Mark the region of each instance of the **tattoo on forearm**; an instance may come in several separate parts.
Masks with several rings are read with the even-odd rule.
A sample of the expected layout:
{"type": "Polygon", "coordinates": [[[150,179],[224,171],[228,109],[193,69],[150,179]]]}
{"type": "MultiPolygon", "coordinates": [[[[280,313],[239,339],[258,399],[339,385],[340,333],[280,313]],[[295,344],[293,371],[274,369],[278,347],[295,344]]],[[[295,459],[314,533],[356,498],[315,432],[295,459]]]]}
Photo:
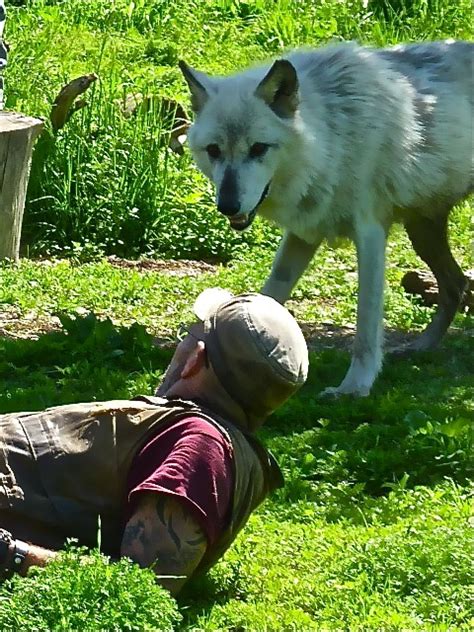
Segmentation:
{"type": "Polygon", "coordinates": [[[198,535],[196,538],[189,540],[186,541],[187,544],[191,546],[197,546],[202,543],[207,541],[207,539],[205,535],[198,535]]]}
{"type": "Polygon", "coordinates": [[[158,495],[156,503],[156,510],[159,520],[163,523],[161,524],[166,525],[165,514],[165,509],[166,497],[162,496],[163,495],[158,495]]]}
{"type": "Polygon", "coordinates": [[[157,514],[159,518],[163,525],[165,525],[170,536],[178,551],[180,551],[181,547],[181,540],[173,527],[173,518],[172,514],[169,514],[167,519],[165,515],[166,505],[167,499],[159,497],[157,500],[156,507],[157,514]]]}
{"type": "Polygon", "coordinates": [[[181,548],[181,541],[178,535],[174,529],[173,527],[172,520],[172,515],[170,515],[168,521],[167,526],[168,532],[176,547],[179,552],[181,548]]]}
{"type": "Polygon", "coordinates": [[[131,546],[138,540],[142,546],[146,546],[145,525],[142,520],[138,520],[136,524],[128,525],[124,533],[123,539],[123,543],[127,546],[131,546]]]}
{"type": "MultiPolygon", "coordinates": [[[[191,539],[186,539],[186,543],[192,546],[196,546],[203,543],[203,542],[207,542],[207,538],[202,532],[201,528],[199,527],[195,529],[196,537],[191,539]]],[[[181,513],[184,523],[188,524],[190,517],[189,511],[186,511],[184,507],[181,508],[181,513]]]]}
{"type": "Polygon", "coordinates": [[[150,494],[145,497],[125,528],[122,540],[122,554],[126,555],[143,567],[152,568],[159,578],[160,583],[171,590],[173,595],[193,573],[207,550],[207,539],[189,507],[178,498],[163,494],[150,494]]]}

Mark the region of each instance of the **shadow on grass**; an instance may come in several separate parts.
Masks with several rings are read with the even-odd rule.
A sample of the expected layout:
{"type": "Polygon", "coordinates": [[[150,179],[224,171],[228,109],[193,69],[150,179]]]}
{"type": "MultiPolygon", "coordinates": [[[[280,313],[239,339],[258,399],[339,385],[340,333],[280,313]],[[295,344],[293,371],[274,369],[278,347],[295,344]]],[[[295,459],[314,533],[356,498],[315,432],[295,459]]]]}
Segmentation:
{"type": "MultiPolygon", "coordinates": [[[[447,477],[462,484],[469,474],[471,442],[470,424],[473,410],[474,340],[462,334],[453,334],[447,337],[440,351],[416,355],[408,359],[388,359],[371,396],[363,399],[320,400],[317,395],[325,386],[339,383],[348,367],[349,354],[339,348],[312,352],[309,380],[300,392],[268,420],[261,433],[282,466],[287,484],[271,498],[271,512],[285,520],[303,521],[310,502],[312,515],[330,521],[342,519],[353,522],[365,521],[363,513],[393,489],[420,485],[433,486],[447,477]]],[[[46,334],[35,340],[0,340],[0,412],[37,409],[68,402],[132,397],[139,393],[151,392],[169,361],[172,351],[158,347],[143,326],[119,327],[91,315],[84,317],[62,317],[63,331],[46,334]]],[[[180,598],[190,621],[197,612],[205,612],[232,599],[237,588],[224,583],[218,572],[195,578],[180,598]]],[[[399,519],[398,514],[391,515],[388,504],[377,516],[377,520],[390,521],[399,519]]]]}
{"type": "MultiPolygon", "coordinates": [[[[471,435],[469,429],[473,409],[474,339],[461,333],[448,335],[440,351],[418,355],[403,360],[389,357],[370,397],[358,399],[321,400],[317,394],[326,386],[339,383],[348,365],[348,353],[335,349],[327,349],[312,353],[309,380],[301,391],[268,420],[261,432],[262,438],[268,442],[285,471],[287,484],[281,495],[284,501],[319,498],[320,483],[336,486],[342,483],[362,486],[364,493],[376,496],[387,492],[393,484],[407,476],[408,485],[432,484],[446,476],[461,481],[467,476],[471,435]]],[[[169,361],[172,351],[155,346],[153,337],[141,325],[119,326],[90,314],[85,317],[62,316],[63,330],[43,335],[37,340],[0,340],[0,412],[35,410],[64,403],[132,397],[140,393],[151,393],[169,361]]]]}
{"type": "Polygon", "coordinates": [[[474,339],[467,332],[459,331],[447,336],[437,352],[413,354],[409,359],[387,356],[382,373],[369,397],[357,399],[347,397],[334,400],[321,399],[318,394],[328,385],[338,385],[347,370],[350,358],[347,352],[326,349],[312,354],[309,379],[297,398],[273,415],[262,431],[263,436],[277,455],[285,471],[287,483],[281,494],[281,500],[321,500],[322,487],[327,491],[345,485],[341,508],[347,501],[347,494],[353,490],[374,496],[385,494],[398,485],[433,485],[447,477],[461,483],[472,473],[470,462],[474,400],[474,339]]]}
{"type": "Polygon", "coordinates": [[[0,412],[9,412],[23,410],[36,410],[65,403],[132,397],[140,392],[152,392],[161,374],[169,362],[172,351],[155,346],[153,338],[142,325],[135,324],[129,327],[116,326],[109,320],[99,320],[92,313],[84,317],[61,316],[63,330],[51,332],[41,336],[37,340],[0,338],[0,412]]]}

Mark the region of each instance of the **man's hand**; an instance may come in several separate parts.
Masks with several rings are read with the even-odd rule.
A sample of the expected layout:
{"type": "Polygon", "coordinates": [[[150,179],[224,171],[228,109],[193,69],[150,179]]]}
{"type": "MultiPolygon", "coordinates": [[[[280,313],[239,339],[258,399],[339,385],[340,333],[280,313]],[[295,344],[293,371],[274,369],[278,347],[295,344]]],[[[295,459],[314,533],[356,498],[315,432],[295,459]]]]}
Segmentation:
{"type": "Polygon", "coordinates": [[[142,495],[134,513],[126,525],[121,546],[121,555],[128,557],[143,567],[151,567],[157,575],[160,583],[174,595],[178,592],[194,571],[205,554],[207,547],[207,539],[202,529],[179,500],[165,494],[151,492],[142,495]]]}

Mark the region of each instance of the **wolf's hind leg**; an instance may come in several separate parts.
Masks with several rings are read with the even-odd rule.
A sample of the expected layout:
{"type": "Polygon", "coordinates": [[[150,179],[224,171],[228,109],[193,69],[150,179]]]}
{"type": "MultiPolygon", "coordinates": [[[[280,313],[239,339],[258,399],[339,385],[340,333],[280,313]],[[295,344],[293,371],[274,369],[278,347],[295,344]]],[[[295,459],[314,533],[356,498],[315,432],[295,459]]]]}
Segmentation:
{"type": "Polygon", "coordinates": [[[302,240],[291,232],[287,232],[283,237],[275,257],[270,275],[261,291],[264,294],[272,297],[283,304],[289,297],[295,285],[308,266],[315,252],[322,240],[322,238],[310,244],[302,240]]]}
{"type": "Polygon", "coordinates": [[[402,352],[429,350],[435,348],[447,330],[455,315],[467,285],[467,280],[454,258],[449,247],[447,225],[449,211],[435,218],[430,218],[417,216],[405,222],[405,227],[416,252],[420,257],[430,268],[437,279],[438,287],[438,306],[432,320],[423,332],[411,343],[395,351],[402,352]]]}

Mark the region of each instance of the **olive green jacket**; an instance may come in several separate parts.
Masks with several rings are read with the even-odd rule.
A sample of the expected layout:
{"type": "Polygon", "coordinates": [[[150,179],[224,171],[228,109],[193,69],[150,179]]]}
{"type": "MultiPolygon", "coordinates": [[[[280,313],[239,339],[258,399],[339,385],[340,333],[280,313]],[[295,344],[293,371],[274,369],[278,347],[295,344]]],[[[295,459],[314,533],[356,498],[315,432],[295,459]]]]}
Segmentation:
{"type": "Polygon", "coordinates": [[[134,456],[147,440],[163,424],[196,413],[216,426],[228,439],[233,451],[234,487],[228,525],[213,547],[209,547],[200,567],[209,568],[230,545],[253,511],[271,490],[284,484],[281,472],[273,458],[256,439],[210,411],[190,402],[143,396],[134,400],[116,400],[104,402],[64,405],[39,412],[0,415],[0,526],[15,531],[13,536],[25,538],[38,545],[60,547],[67,538],[77,538],[80,544],[91,546],[100,545],[103,551],[118,557],[122,537],[127,475],[134,456]]]}

